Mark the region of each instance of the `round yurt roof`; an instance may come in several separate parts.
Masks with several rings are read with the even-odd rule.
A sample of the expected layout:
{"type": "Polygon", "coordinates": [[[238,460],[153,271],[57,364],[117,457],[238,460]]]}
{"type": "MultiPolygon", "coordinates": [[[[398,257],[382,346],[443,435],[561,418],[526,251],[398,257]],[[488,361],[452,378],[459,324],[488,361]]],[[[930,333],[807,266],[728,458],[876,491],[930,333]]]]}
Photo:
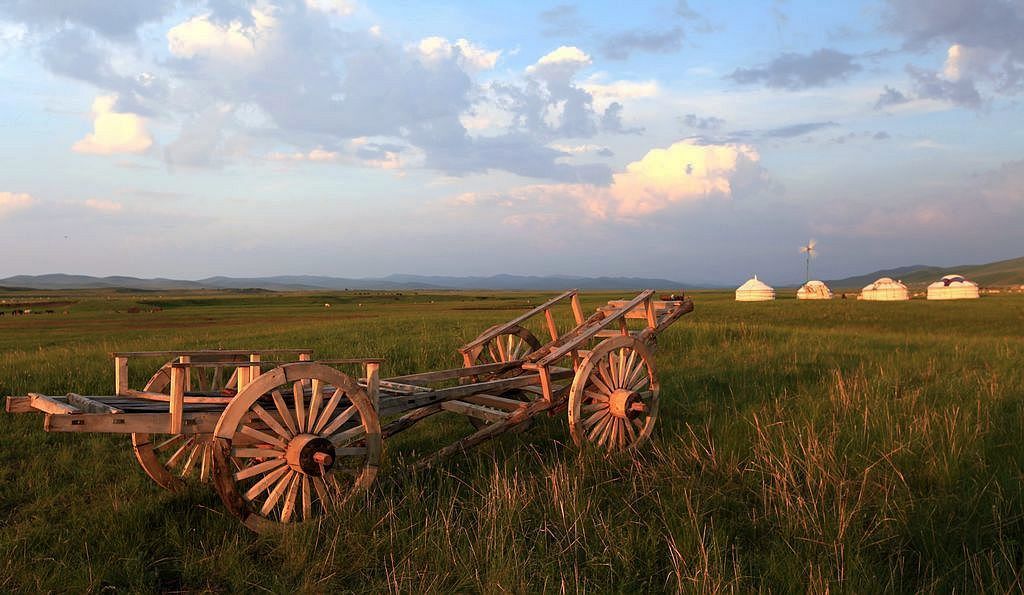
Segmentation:
{"type": "Polygon", "coordinates": [[[772,287],[759,280],[756,275],[747,281],[738,288],[737,291],[775,291],[772,287]]]}
{"type": "Polygon", "coordinates": [[[812,280],[807,282],[797,290],[797,298],[832,298],[832,293],[829,287],[823,282],[819,280],[812,280]]]}
{"type": "Polygon", "coordinates": [[[939,280],[929,285],[927,289],[927,295],[928,299],[937,300],[960,299],[972,299],[980,296],[979,289],[977,284],[964,278],[962,275],[952,274],[943,277],[939,280]]]}
{"type": "Polygon", "coordinates": [[[756,275],[739,287],[735,292],[735,299],[738,301],[767,301],[775,299],[775,290],[770,286],[759,280],[756,275]]]}
{"type": "Polygon", "coordinates": [[[977,284],[964,278],[962,275],[952,274],[944,276],[939,280],[929,285],[929,288],[955,287],[956,286],[970,286],[977,287],[977,284]]]}
{"type": "Polygon", "coordinates": [[[866,291],[890,289],[906,289],[906,285],[901,282],[888,277],[883,277],[864,287],[863,290],[866,291]]]}

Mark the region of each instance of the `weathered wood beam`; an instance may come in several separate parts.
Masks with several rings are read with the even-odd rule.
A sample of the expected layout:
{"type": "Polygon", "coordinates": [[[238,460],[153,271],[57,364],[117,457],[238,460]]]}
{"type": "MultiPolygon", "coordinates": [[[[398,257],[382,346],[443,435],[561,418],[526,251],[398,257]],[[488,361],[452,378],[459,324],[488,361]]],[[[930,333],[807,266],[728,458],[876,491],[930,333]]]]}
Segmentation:
{"type": "Polygon", "coordinates": [[[101,413],[120,414],[124,413],[123,409],[74,393],[68,393],[66,398],[69,404],[89,413],[101,413]]]}
{"type": "Polygon", "coordinates": [[[496,422],[501,421],[509,417],[509,413],[495,410],[490,408],[458,400],[452,400],[441,403],[441,408],[446,411],[460,414],[490,422],[496,422]]]}
{"type": "Polygon", "coordinates": [[[37,393],[29,393],[31,405],[34,409],[50,414],[75,415],[83,413],[81,409],[45,395],[37,393]]]}

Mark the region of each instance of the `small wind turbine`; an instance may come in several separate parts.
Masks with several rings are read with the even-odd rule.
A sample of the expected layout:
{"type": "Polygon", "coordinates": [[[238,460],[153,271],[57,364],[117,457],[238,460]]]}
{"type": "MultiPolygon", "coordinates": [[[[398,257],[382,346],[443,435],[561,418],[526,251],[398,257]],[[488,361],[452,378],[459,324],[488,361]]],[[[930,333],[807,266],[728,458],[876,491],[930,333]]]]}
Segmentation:
{"type": "Polygon", "coordinates": [[[806,254],[806,262],[805,283],[810,280],[810,263],[816,252],[816,240],[810,239],[806,245],[800,247],[800,252],[806,254]]]}

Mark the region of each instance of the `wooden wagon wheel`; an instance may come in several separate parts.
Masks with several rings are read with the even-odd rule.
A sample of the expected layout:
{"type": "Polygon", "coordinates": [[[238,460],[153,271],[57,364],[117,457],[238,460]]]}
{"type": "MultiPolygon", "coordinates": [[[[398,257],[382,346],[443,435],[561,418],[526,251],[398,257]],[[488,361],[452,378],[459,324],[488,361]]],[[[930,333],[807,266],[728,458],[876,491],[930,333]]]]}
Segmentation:
{"type": "MultiPolygon", "coordinates": [[[[497,363],[504,363],[521,359],[541,347],[541,343],[529,329],[518,325],[514,325],[507,330],[470,351],[470,365],[497,363]]],[[[466,416],[475,429],[481,429],[490,423],[480,418],[466,416]]],[[[477,377],[477,380],[491,380],[501,378],[508,374],[491,374],[477,377]]],[[[522,391],[516,389],[508,392],[518,396],[523,395],[522,391]]],[[[496,325],[487,329],[483,334],[487,333],[500,325],[496,325]]],[[[511,396],[506,393],[500,396],[511,396]]]]}
{"type": "Polygon", "coordinates": [[[376,476],[381,454],[381,430],[376,412],[365,390],[344,373],[322,364],[301,362],[281,366],[261,375],[240,391],[222,414],[215,431],[214,458],[214,485],[226,506],[251,529],[261,532],[284,523],[310,520],[340,506],[354,494],[367,488],[376,476]]]}
{"type": "Polygon", "coordinates": [[[649,437],[657,420],[659,387],[654,366],[649,349],[642,341],[630,336],[621,336],[604,340],[584,358],[575,376],[570,392],[568,407],[569,425],[572,436],[577,445],[590,444],[610,452],[635,448],[649,437]]]}
{"type": "MultiPolygon", "coordinates": [[[[196,479],[206,484],[212,478],[212,434],[152,434],[132,433],[133,453],[148,476],[164,489],[177,490],[183,486],[183,480],[196,479]]],[[[237,384],[234,367],[249,360],[245,356],[218,357],[209,361],[224,361],[224,366],[197,367],[190,370],[193,388],[205,392],[220,392],[228,396],[233,395],[237,384]]],[[[144,388],[146,392],[170,394],[170,365],[178,360],[173,360],[164,365],[153,375],[144,388]]],[[[201,362],[200,356],[195,356],[192,361],[201,362]]]]}
{"type": "MultiPolygon", "coordinates": [[[[528,328],[517,325],[513,325],[504,332],[473,349],[470,355],[471,365],[494,363],[503,363],[521,359],[530,353],[541,347],[541,343],[528,328]]],[[[484,334],[494,329],[497,325],[488,328],[484,334]]]]}

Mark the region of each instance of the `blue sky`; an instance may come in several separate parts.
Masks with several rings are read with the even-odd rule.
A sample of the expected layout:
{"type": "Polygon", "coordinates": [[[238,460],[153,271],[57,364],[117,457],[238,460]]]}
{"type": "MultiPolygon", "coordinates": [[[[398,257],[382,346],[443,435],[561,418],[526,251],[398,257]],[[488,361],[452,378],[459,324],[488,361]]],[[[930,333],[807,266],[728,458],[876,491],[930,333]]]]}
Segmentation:
{"type": "Polygon", "coordinates": [[[812,237],[820,243],[814,273],[824,279],[914,263],[956,265],[1024,255],[1024,4],[1016,0],[881,0],[874,2],[718,2],[554,3],[364,2],[352,0],[128,2],[110,5],[72,0],[2,0],[0,9],[0,110],[0,249],[6,254],[0,276],[57,272],[198,278],[213,275],[551,274],[656,276],[691,282],[738,282],[754,274],[777,284],[796,282],[804,272],[799,246],[812,237]]]}

